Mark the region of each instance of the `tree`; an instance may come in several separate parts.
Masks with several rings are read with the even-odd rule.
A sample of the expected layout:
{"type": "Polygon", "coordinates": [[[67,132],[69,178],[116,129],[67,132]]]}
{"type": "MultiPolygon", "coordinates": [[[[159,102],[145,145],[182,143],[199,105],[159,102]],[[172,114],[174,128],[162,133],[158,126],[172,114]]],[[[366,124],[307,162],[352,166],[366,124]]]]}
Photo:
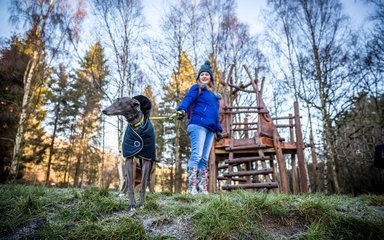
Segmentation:
{"type": "MultiPolygon", "coordinates": [[[[140,0],[92,0],[95,17],[99,20],[102,31],[101,35],[106,36],[104,44],[109,51],[106,52],[111,52],[113,61],[109,65],[112,73],[116,71],[117,75],[110,75],[114,79],[112,93],[112,97],[121,97],[125,96],[132,97],[137,93],[137,89],[143,82],[144,76],[139,63],[142,46],[141,47],[143,33],[145,28],[143,14],[143,8],[140,0]]],[[[119,116],[117,124],[119,153],[121,151],[121,143],[123,135],[124,119],[119,116]]],[[[118,170],[120,182],[120,189],[124,183],[123,169],[123,163],[122,158],[119,158],[118,165],[118,170]]]]}
{"type": "Polygon", "coordinates": [[[69,110],[67,104],[70,100],[68,95],[68,91],[69,85],[68,78],[69,78],[64,65],[60,64],[57,75],[57,78],[52,78],[49,84],[49,91],[47,97],[49,103],[48,107],[53,106],[52,113],[52,121],[47,123],[53,127],[49,148],[48,163],[47,161],[46,180],[45,178],[46,185],[50,180],[50,174],[52,162],[52,159],[55,154],[55,141],[58,135],[63,133],[66,127],[70,122],[67,114],[69,110]]]}
{"type": "Polygon", "coordinates": [[[382,83],[384,75],[384,36],[384,4],[382,1],[374,0],[369,2],[373,4],[375,11],[371,17],[371,23],[373,24],[373,28],[370,32],[370,36],[368,36],[369,41],[367,41],[366,46],[367,52],[364,56],[360,58],[363,62],[364,74],[363,72],[364,77],[360,83],[361,87],[365,89],[370,95],[374,95],[377,99],[380,95],[380,93],[384,91],[384,87],[382,83]]]}
{"type": "MultiPolygon", "coordinates": [[[[166,102],[175,109],[180,105],[182,99],[188,91],[191,86],[196,82],[196,71],[192,65],[185,51],[183,51],[178,65],[176,68],[175,74],[172,75],[169,85],[165,87],[164,103],[166,102]]],[[[189,158],[189,141],[187,132],[185,122],[181,122],[176,120],[172,127],[176,128],[172,131],[174,134],[174,138],[169,139],[172,141],[169,146],[174,146],[174,150],[175,178],[175,191],[180,193],[182,184],[182,172],[183,159],[189,158]]]]}
{"type": "MultiPolygon", "coordinates": [[[[200,7],[204,15],[207,16],[205,24],[209,25],[209,30],[206,30],[205,33],[207,36],[208,41],[207,43],[208,47],[207,52],[209,54],[214,58],[218,57],[222,42],[222,37],[220,37],[220,32],[222,28],[222,23],[226,20],[223,20],[230,17],[230,16],[234,17],[236,8],[235,1],[232,0],[228,1],[212,1],[204,0],[200,2],[200,7]]],[[[225,66],[228,65],[224,63],[220,66],[225,66]]],[[[224,60],[223,58],[219,60],[224,60]]]]}
{"type": "MultiPolygon", "coordinates": [[[[64,37],[68,35],[72,37],[78,32],[74,30],[79,25],[73,25],[71,29],[69,25],[73,22],[80,23],[83,15],[77,10],[73,16],[69,10],[70,6],[63,0],[37,1],[27,0],[29,1],[19,0],[12,1],[11,11],[12,13],[10,19],[15,25],[21,21],[29,28],[27,32],[27,38],[31,47],[30,55],[31,57],[23,77],[24,85],[24,91],[23,100],[21,106],[21,112],[17,131],[15,141],[12,160],[8,179],[12,180],[16,180],[20,162],[22,138],[24,134],[29,104],[35,92],[31,89],[32,85],[32,80],[39,65],[44,57],[44,51],[50,46],[53,51],[52,58],[58,51],[59,47],[63,42],[64,37]],[[57,33],[61,34],[57,42],[53,44],[57,33]],[[57,31],[59,27],[61,31],[57,31]]],[[[45,76],[40,79],[46,79],[45,76]]],[[[80,3],[78,10],[80,10],[80,3]]]]}
{"type": "Polygon", "coordinates": [[[87,163],[87,159],[90,159],[88,155],[92,152],[91,144],[91,140],[100,133],[100,123],[99,119],[101,114],[101,102],[104,96],[104,92],[108,70],[105,63],[105,58],[101,44],[98,42],[90,47],[90,49],[86,54],[84,61],[81,64],[81,69],[76,71],[76,78],[73,87],[76,91],[73,92],[74,96],[72,98],[77,109],[77,120],[76,124],[77,134],[76,162],[75,167],[74,180],[75,186],[81,185],[80,180],[82,178],[87,163]]]}
{"type": "Polygon", "coordinates": [[[26,45],[16,37],[12,37],[10,45],[2,49],[0,53],[0,100],[0,142],[1,146],[0,153],[0,182],[4,182],[8,173],[7,169],[9,169],[12,157],[12,152],[18,125],[18,120],[20,115],[20,111],[19,107],[21,104],[23,93],[23,75],[30,57],[25,53],[26,45]]]}
{"type": "Polygon", "coordinates": [[[288,85],[295,90],[295,95],[319,113],[322,133],[321,139],[323,152],[324,170],[323,174],[324,182],[324,190],[328,192],[328,181],[332,182],[335,193],[340,191],[338,182],[337,165],[334,146],[332,142],[333,137],[332,126],[336,117],[351,104],[348,100],[350,96],[348,89],[355,89],[358,80],[355,72],[350,69],[348,64],[354,54],[350,44],[352,40],[352,35],[347,26],[346,16],[342,12],[342,4],[336,0],[328,0],[326,1],[299,1],[295,2],[285,1],[270,1],[276,14],[276,20],[281,22],[280,28],[285,32],[283,41],[286,47],[279,46],[277,56],[281,55],[288,60],[288,64],[281,65],[279,71],[288,66],[288,70],[284,70],[284,77],[289,81],[288,85]]]}
{"type": "Polygon", "coordinates": [[[384,175],[382,171],[374,167],[373,163],[375,146],[383,142],[382,128],[384,125],[384,118],[382,106],[384,106],[384,94],[377,98],[374,96],[369,96],[366,92],[361,92],[355,101],[354,99],[355,104],[351,108],[343,112],[337,120],[334,128],[335,134],[333,141],[335,148],[336,156],[339,163],[343,163],[339,170],[342,177],[340,180],[340,186],[343,193],[351,193],[355,195],[366,193],[372,193],[383,194],[382,186],[384,182],[384,175]]]}

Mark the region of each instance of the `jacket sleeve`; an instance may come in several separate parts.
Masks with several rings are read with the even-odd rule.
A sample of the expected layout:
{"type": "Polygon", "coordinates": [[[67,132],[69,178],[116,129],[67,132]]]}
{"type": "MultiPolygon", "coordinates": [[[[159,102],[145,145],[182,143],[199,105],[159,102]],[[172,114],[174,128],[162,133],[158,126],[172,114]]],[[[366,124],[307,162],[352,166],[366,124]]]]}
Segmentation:
{"type": "Polygon", "coordinates": [[[177,111],[182,110],[183,110],[186,112],[190,105],[194,102],[195,102],[198,96],[198,92],[199,86],[198,84],[194,84],[189,90],[183,99],[180,105],[177,109],[177,111]]]}

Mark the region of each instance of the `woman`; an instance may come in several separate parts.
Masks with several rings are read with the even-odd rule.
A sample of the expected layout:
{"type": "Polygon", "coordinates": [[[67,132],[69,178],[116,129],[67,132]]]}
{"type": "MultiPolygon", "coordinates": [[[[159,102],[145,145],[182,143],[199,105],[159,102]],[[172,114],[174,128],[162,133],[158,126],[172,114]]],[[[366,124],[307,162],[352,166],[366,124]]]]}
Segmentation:
{"type": "Polygon", "coordinates": [[[218,141],[221,137],[222,128],[220,124],[219,113],[219,100],[221,99],[221,95],[215,93],[214,78],[211,66],[209,61],[206,61],[201,67],[196,78],[197,83],[192,86],[177,109],[177,115],[180,120],[188,113],[190,115],[187,129],[190,137],[191,149],[191,153],[188,165],[188,192],[193,195],[199,193],[208,194],[207,187],[208,182],[207,173],[207,164],[215,132],[218,141]]]}

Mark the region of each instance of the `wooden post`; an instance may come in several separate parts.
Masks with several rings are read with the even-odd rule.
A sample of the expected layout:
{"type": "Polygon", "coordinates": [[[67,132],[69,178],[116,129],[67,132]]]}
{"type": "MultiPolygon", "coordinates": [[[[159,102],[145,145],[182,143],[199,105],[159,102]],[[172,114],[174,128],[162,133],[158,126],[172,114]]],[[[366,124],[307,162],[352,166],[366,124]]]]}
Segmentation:
{"type": "Polygon", "coordinates": [[[280,174],[281,190],[284,193],[288,193],[288,189],[287,176],[286,170],[285,161],[280,144],[279,139],[279,137],[277,133],[277,129],[275,128],[274,127],[273,134],[273,139],[276,156],[278,163],[279,170],[280,174]]]}
{"type": "MultiPolygon", "coordinates": [[[[298,194],[299,193],[298,178],[296,165],[296,156],[295,154],[291,154],[291,158],[292,174],[292,189],[294,194],[298,194]]],[[[293,118],[292,114],[289,114],[289,125],[290,139],[290,143],[292,143],[292,145],[295,141],[294,135],[294,131],[293,126],[294,128],[293,122],[293,118]]]]}
{"type": "Polygon", "coordinates": [[[304,143],[303,141],[301,127],[299,109],[298,103],[296,100],[294,103],[295,124],[296,138],[296,142],[297,154],[299,170],[301,187],[301,192],[308,192],[308,182],[304,157],[304,153],[303,151],[304,147],[304,143]]]}
{"type": "Polygon", "coordinates": [[[215,148],[215,144],[214,142],[210,152],[210,155],[208,164],[209,172],[208,171],[209,177],[208,190],[210,193],[214,193],[217,192],[216,182],[217,176],[217,168],[216,159],[215,148]]]}
{"type": "Polygon", "coordinates": [[[292,185],[294,195],[299,193],[298,178],[296,164],[296,158],[295,154],[291,154],[291,159],[292,175],[292,185]]]}

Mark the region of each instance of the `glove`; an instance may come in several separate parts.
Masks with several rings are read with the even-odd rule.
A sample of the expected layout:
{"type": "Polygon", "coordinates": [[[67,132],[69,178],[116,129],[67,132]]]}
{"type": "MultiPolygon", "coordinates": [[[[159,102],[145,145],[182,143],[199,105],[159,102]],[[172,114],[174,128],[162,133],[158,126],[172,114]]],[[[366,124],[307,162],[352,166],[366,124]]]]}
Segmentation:
{"type": "Polygon", "coordinates": [[[218,132],[220,131],[216,132],[216,137],[215,138],[216,142],[220,141],[223,137],[223,136],[222,132],[218,132]]]}
{"type": "Polygon", "coordinates": [[[173,120],[173,119],[177,118],[179,120],[183,120],[183,119],[185,115],[185,111],[184,110],[180,110],[172,114],[169,118],[173,120]]]}

